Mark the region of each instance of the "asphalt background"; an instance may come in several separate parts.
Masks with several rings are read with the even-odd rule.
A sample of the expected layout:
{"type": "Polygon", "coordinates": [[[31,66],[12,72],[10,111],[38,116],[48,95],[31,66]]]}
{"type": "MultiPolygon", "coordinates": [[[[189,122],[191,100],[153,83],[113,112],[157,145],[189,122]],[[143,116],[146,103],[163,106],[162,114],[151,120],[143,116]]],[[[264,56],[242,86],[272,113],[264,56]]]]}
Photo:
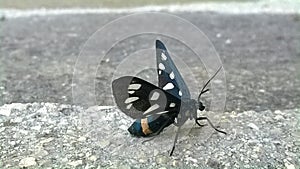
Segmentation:
{"type": "MultiPolygon", "coordinates": [[[[299,15],[260,14],[238,15],[207,13],[173,13],[194,24],[205,33],[212,42],[220,56],[226,72],[227,88],[226,111],[293,109],[299,107],[300,93],[300,19],[299,15]]],[[[1,54],[0,79],[0,106],[7,103],[50,102],[72,104],[72,81],[74,66],[79,53],[87,39],[97,30],[111,21],[126,14],[88,14],[80,15],[37,16],[11,19],[2,17],[0,33],[1,44],[0,49],[1,54]]],[[[106,89],[102,87],[109,85],[115,65],[108,62],[108,66],[97,73],[96,83],[97,101],[98,105],[114,105],[110,97],[101,95],[106,89]]],[[[116,55],[122,56],[127,54],[126,50],[138,48],[144,44],[154,44],[146,38],[141,37],[128,43],[120,43],[116,55]]],[[[178,51],[185,60],[190,60],[178,44],[174,44],[174,48],[178,47],[178,51]]],[[[95,74],[89,72],[82,72],[83,76],[82,80],[95,74]]],[[[202,80],[207,78],[197,77],[202,80]]]]}

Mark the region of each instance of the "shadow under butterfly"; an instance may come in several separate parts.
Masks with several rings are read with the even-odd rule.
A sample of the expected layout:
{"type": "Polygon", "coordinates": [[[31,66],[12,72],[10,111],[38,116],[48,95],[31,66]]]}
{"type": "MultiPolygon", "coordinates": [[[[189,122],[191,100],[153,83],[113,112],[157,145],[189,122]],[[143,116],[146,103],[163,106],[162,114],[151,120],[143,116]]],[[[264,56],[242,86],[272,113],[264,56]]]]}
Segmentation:
{"type": "Polygon", "coordinates": [[[170,157],[173,154],[178,137],[178,134],[183,124],[189,119],[194,119],[196,124],[202,127],[203,125],[198,122],[202,120],[207,120],[210,126],[218,132],[225,134],[227,133],[220,130],[215,127],[206,116],[197,117],[197,109],[202,111],[206,108],[200,100],[201,95],[209,91],[210,90],[206,88],[209,83],[217,74],[221,70],[221,66],[216,72],[207,82],[203,87],[198,97],[197,101],[191,98],[188,88],[162,42],[156,39],[156,55],[158,79],[158,87],[137,77],[129,76],[124,76],[114,80],[112,84],[113,95],[118,108],[128,116],[137,120],[127,129],[133,136],[142,137],[152,137],[161,133],[163,129],[173,124],[178,127],[172,148],[170,152],[170,157]]]}

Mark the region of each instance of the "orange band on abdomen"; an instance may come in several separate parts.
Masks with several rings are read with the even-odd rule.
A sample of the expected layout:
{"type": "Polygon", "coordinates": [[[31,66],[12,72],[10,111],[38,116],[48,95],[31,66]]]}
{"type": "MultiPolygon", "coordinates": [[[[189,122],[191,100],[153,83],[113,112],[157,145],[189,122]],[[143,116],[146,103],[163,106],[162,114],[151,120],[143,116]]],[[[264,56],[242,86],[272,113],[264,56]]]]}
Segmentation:
{"type": "Polygon", "coordinates": [[[152,132],[149,127],[148,122],[146,117],[145,119],[141,119],[141,124],[143,133],[146,135],[148,135],[152,133],[152,132]]]}

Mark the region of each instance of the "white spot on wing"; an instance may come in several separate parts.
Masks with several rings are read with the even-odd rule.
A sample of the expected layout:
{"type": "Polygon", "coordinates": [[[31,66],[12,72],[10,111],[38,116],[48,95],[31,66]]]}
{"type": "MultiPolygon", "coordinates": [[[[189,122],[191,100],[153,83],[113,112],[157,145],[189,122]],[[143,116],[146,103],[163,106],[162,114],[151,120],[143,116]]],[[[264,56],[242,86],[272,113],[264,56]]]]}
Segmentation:
{"type": "Polygon", "coordinates": [[[127,104],[135,101],[139,99],[138,97],[130,97],[126,99],[124,103],[127,104]]]}
{"type": "Polygon", "coordinates": [[[130,84],[128,88],[130,90],[138,90],[141,86],[141,84],[130,84]]]}
{"type": "Polygon", "coordinates": [[[158,66],[160,68],[158,69],[165,70],[165,66],[161,63],[160,62],[158,66]]]}
{"type": "Polygon", "coordinates": [[[127,104],[126,109],[130,109],[131,108],[133,104],[132,103],[128,105],[127,104]]]}
{"type": "Polygon", "coordinates": [[[160,76],[162,73],[162,71],[160,70],[158,72],[160,76]]]}
{"type": "Polygon", "coordinates": [[[163,114],[169,112],[167,111],[161,111],[163,112],[154,113],[157,114],[163,114]]]}
{"type": "Polygon", "coordinates": [[[175,78],[174,72],[172,71],[169,76],[172,80],[175,78]]]}
{"type": "Polygon", "coordinates": [[[158,92],[154,92],[151,97],[150,100],[157,100],[159,98],[160,94],[158,92]]]}
{"type": "Polygon", "coordinates": [[[162,60],[167,60],[167,56],[163,53],[161,55],[162,60]]]}
{"type": "Polygon", "coordinates": [[[163,90],[169,90],[174,88],[174,85],[171,83],[167,83],[163,88],[163,90]]]}
{"type": "Polygon", "coordinates": [[[157,104],[155,104],[150,107],[143,113],[144,115],[149,113],[159,108],[159,105],[157,104]]]}
{"type": "Polygon", "coordinates": [[[170,103],[169,107],[175,107],[176,104],[174,103],[170,103]]]}
{"type": "Polygon", "coordinates": [[[179,93],[179,96],[182,96],[182,93],[179,89],[178,95],[179,93]]]}
{"type": "Polygon", "coordinates": [[[176,119],[175,117],[174,122],[177,123],[177,118],[176,119]]]}
{"type": "Polygon", "coordinates": [[[132,94],[136,91],[128,91],[129,94],[132,94]]]}

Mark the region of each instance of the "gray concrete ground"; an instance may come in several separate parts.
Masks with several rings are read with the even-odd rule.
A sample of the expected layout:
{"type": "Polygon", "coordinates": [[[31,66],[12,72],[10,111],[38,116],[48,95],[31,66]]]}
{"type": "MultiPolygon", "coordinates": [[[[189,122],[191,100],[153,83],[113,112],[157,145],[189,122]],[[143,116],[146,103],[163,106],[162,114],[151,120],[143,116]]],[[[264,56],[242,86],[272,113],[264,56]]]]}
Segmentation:
{"type": "Polygon", "coordinates": [[[13,104],[0,107],[0,142],[1,168],[35,167],[47,168],[51,167],[56,168],[137,168],[264,168],[268,169],[283,168],[292,169],[299,168],[300,133],[299,129],[300,109],[270,111],[270,110],[257,112],[253,111],[237,112],[226,112],[222,114],[216,114],[212,112],[204,112],[210,117],[220,120],[219,127],[227,132],[227,135],[215,133],[208,125],[202,128],[195,126],[183,130],[173,156],[169,158],[169,153],[173,142],[175,127],[170,126],[150,142],[142,143],[147,139],[131,137],[126,130],[132,121],[129,117],[114,108],[92,107],[86,109],[76,106],[46,103],[35,103],[31,104],[13,104]]]}

